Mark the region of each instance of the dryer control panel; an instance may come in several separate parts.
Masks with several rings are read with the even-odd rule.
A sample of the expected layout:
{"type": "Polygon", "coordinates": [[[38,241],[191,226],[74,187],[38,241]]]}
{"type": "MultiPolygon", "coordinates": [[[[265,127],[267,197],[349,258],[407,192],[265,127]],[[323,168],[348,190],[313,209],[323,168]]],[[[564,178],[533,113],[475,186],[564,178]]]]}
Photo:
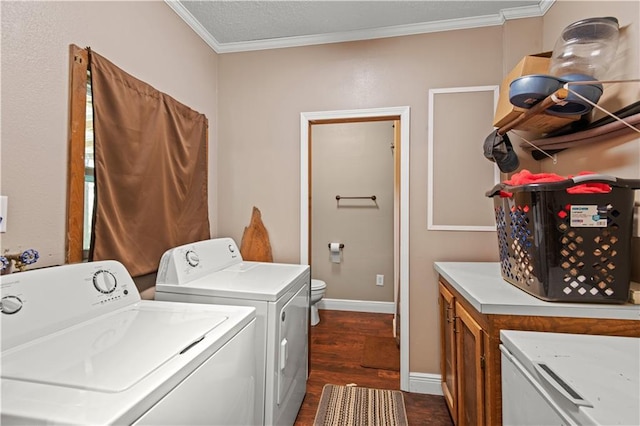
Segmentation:
{"type": "Polygon", "coordinates": [[[220,238],[201,241],[173,248],[165,252],[161,259],[156,284],[186,284],[201,277],[216,272],[243,261],[240,251],[233,239],[229,238],[220,238]]]}

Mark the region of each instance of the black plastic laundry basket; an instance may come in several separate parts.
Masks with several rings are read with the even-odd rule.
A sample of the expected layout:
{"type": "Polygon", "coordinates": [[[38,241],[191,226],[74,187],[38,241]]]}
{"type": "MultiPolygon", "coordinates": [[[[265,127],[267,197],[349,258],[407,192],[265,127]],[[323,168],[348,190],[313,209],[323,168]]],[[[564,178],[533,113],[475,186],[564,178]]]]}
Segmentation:
{"type": "Polygon", "coordinates": [[[640,180],[624,179],[601,175],[584,175],[558,182],[529,184],[514,186],[499,184],[486,193],[494,202],[502,277],[508,282],[545,301],[572,302],[623,303],[628,300],[630,280],[631,243],[635,189],[640,189],[640,180]],[[611,187],[610,193],[568,193],[567,189],[586,183],[605,183],[611,187]]]}

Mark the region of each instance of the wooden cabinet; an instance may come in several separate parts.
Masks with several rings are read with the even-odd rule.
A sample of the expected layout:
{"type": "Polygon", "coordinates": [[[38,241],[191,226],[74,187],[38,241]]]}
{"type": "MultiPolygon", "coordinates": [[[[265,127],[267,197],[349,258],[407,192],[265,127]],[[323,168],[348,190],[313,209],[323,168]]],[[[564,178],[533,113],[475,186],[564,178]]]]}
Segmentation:
{"type": "Polygon", "coordinates": [[[441,283],[440,288],[441,359],[442,389],[447,404],[456,425],[475,425],[482,424],[484,420],[484,346],[485,334],[480,326],[456,299],[454,295],[441,283]]]}
{"type": "Polygon", "coordinates": [[[441,349],[440,360],[441,364],[442,386],[443,394],[454,422],[457,423],[457,383],[455,334],[455,301],[451,292],[440,282],[439,304],[440,310],[440,331],[441,349]]]}
{"type": "Polygon", "coordinates": [[[460,303],[456,302],[455,309],[456,358],[458,381],[458,425],[478,425],[483,423],[484,419],[484,343],[484,333],[482,329],[460,303]]]}
{"type": "Polygon", "coordinates": [[[523,330],[581,334],[591,334],[640,337],[640,324],[638,320],[607,318],[547,316],[539,315],[495,314],[481,313],[453,286],[441,276],[439,282],[442,390],[454,422],[457,426],[466,425],[502,425],[501,363],[500,350],[500,330],[523,330]]]}

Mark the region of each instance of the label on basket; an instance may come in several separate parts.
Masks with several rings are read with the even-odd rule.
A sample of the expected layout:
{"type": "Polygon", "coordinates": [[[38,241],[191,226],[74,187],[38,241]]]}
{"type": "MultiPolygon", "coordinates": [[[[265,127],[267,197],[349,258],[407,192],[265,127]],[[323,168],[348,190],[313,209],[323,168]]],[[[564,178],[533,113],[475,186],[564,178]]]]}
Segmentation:
{"type": "Polygon", "coordinates": [[[596,205],[571,205],[570,216],[570,227],[607,227],[607,211],[606,207],[599,207],[596,205]]]}

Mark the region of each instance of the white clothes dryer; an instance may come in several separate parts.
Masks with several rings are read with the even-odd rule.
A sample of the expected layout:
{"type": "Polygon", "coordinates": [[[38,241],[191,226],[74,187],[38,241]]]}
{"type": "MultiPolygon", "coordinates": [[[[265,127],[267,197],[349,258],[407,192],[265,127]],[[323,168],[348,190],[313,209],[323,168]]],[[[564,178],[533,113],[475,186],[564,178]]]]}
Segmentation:
{"type": "Polygon", "coordinates": [[[501,330],[500,334],[502,401],[502,419],[504,425],[534,426],[541,425],[640,425],[640,338],[629,337],[509,330],[501,330]]]}
{"type": "Polygon", "coordinates": [[[246,425],[254,422],[256,371],[252,354],[255,350],[255,309],[248,307],[218,306],[141,300],[135,284],[123,264],[113,261],[100,261],[47,268],[0,276],[2,349],[1,356],[1,421],[2,425],[23,424],[96,425],[101,424],[246,425]]]}
{"type": "Polygon", "coordinates": [[[310,279],[310,266],[303,265],[244,261],[236,244],[231,238],[219,238],[192,243],[171,249],[162,256],[156,282],[155,300],[252,306],[256,308],[256,357],[258,380],[256,399],[258,424],[273,425],[293,425],[305,395],[308,372],[308,338],[310,279]]]}

